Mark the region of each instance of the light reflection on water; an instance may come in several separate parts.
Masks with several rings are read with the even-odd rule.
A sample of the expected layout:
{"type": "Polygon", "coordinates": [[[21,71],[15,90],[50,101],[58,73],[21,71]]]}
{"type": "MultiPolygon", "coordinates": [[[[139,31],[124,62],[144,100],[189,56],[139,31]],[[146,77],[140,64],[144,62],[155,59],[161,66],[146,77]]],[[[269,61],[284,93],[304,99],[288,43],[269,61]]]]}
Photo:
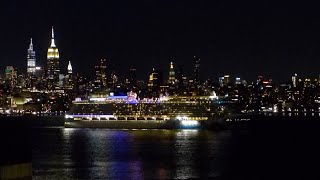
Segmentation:
{"type": "Polygon", "coordinates": [[[93,129],[38,129],[33,135],[35,141],[33,147],[33,159],[34,179],[68,179],[171,179],[205,178],[218,176],[223,166],[221,156],[225,147],[225,143],[230,136],[228,132],[214,132],[195,130],[119,130],[93,129]]]}
{"type": "Polygon", "coordinates": [[[196,154],[196,144],[194,144],[190,143],[190,140],[196,136],[197,136],[198,132],[198,130],[183,130],[181,131],[176,133],[175,150],[175,157],[177,157],[177,165],[176,172],[174,178],[182,179],[193,178],[198,177],[198,172],[194,169],[193,165],[194,166],[196,162],[194,158],[194,154],[196,154]]]}

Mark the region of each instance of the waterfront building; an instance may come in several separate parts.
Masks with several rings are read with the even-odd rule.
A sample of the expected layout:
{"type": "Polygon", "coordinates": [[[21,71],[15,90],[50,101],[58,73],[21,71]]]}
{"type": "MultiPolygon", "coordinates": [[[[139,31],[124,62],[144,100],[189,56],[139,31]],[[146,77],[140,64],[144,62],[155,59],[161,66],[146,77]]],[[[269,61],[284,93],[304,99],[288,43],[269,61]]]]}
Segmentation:
{"type": "Polygon", "coordinates": [[[17,82],[17,69],[12,66],[7,66],[5,70],[5,76],[6,84],[9,85],[10,89],[14,88],[17,82]]]}
{"type": "Polygon", "coordinates": [[[54,36],[54,30],[52,26],[51,39],[51,44],[49,48],[48,47],[47,58],[47,66],[46,73],[48,86],[47,87],[48,89],[52,89],[52,90],[58,87],[59,81],[60,70],[59,65],[59,52],[57,47],[56,46],[54,36]]]}

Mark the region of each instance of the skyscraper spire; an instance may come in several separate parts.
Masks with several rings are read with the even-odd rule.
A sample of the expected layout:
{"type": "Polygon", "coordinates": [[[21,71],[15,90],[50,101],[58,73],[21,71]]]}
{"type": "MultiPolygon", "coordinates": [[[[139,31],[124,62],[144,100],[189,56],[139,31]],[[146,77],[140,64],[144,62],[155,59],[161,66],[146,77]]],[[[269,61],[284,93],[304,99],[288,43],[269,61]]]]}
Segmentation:
{"type": "Polygon", "coordinates": [[[32,52],[33,48],[32,37],[31,39],[30,37],[30,41],[29,50],[31,50],[32,52]]]}
{"type": "Polygon", "coordinates": [[[52,34],[51,43],[50,47],[56,47],[54,39],[54,30],[52,25],[52,34]]]}
{"type": "Polygon", "coordinates": [[[59,76],[60,72],[59,63],[59,51],[55,44],[54,37],[54,30],[52,26],[51,39],[51,44],[49,48],[48,47],[47,58],[47,65],[46,69],[47,79],[47,88],[50,89],[54,89],[59,86],[59,76]]]}
{"type": "Polygon", "coordinates": [[[169,76],[168,83],[170,84],[174,84],[176,80],[175,77],[175,73],[173,63],[172,61],[170,64],[169,72],[169,76]]]}
{"type": "Polygon", "coordinates": [[[67,69],[69,74],[72,74],[72,69],[71,62],[69,61],[67,69]]]}
{"type": "Polygon", "coordinates": [[[54,39],[54,30],[52,25],[52,39],[54,39]]]}
{"type": "Polygon", "coordinates": [[[58,49],[55,44],[54,34],[54,30],[52,25],[51,44],[49,48],[48,47],[48,51],[47,58],[50,59],[59,59],[59,54],[58,49]]]}

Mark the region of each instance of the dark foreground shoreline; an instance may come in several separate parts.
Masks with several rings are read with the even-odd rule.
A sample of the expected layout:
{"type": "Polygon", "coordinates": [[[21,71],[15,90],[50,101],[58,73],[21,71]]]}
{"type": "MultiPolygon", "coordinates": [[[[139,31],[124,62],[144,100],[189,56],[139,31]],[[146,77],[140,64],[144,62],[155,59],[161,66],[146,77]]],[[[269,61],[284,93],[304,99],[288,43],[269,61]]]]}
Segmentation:
{"type": "Polygon", "coordinates": [[[0,158],[0,179],[32,179],[32,151],[31,153],[32,146],[31,129],[31,125],[26,119],[8,118],[2,118],[0,121],[0,140],[1,146],[0,144],[1,149],[0,158]]]}

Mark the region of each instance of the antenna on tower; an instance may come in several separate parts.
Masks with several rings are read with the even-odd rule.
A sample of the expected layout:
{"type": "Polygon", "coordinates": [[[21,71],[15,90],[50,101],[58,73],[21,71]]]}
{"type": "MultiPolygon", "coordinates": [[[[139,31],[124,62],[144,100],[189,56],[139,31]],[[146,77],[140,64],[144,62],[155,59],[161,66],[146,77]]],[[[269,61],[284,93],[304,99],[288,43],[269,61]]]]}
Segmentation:
{"type": "Polygon", "coordinates": [[[54,29],[52,25],[52,39],[54,39],[54,29]]]}
{"type": "Polygon", "coordinates": [[[56,45],[55,46],[54,35],[54,30],[52,25],[52,36],[51,43],[51,47],[55,47],[56,45]]]}

